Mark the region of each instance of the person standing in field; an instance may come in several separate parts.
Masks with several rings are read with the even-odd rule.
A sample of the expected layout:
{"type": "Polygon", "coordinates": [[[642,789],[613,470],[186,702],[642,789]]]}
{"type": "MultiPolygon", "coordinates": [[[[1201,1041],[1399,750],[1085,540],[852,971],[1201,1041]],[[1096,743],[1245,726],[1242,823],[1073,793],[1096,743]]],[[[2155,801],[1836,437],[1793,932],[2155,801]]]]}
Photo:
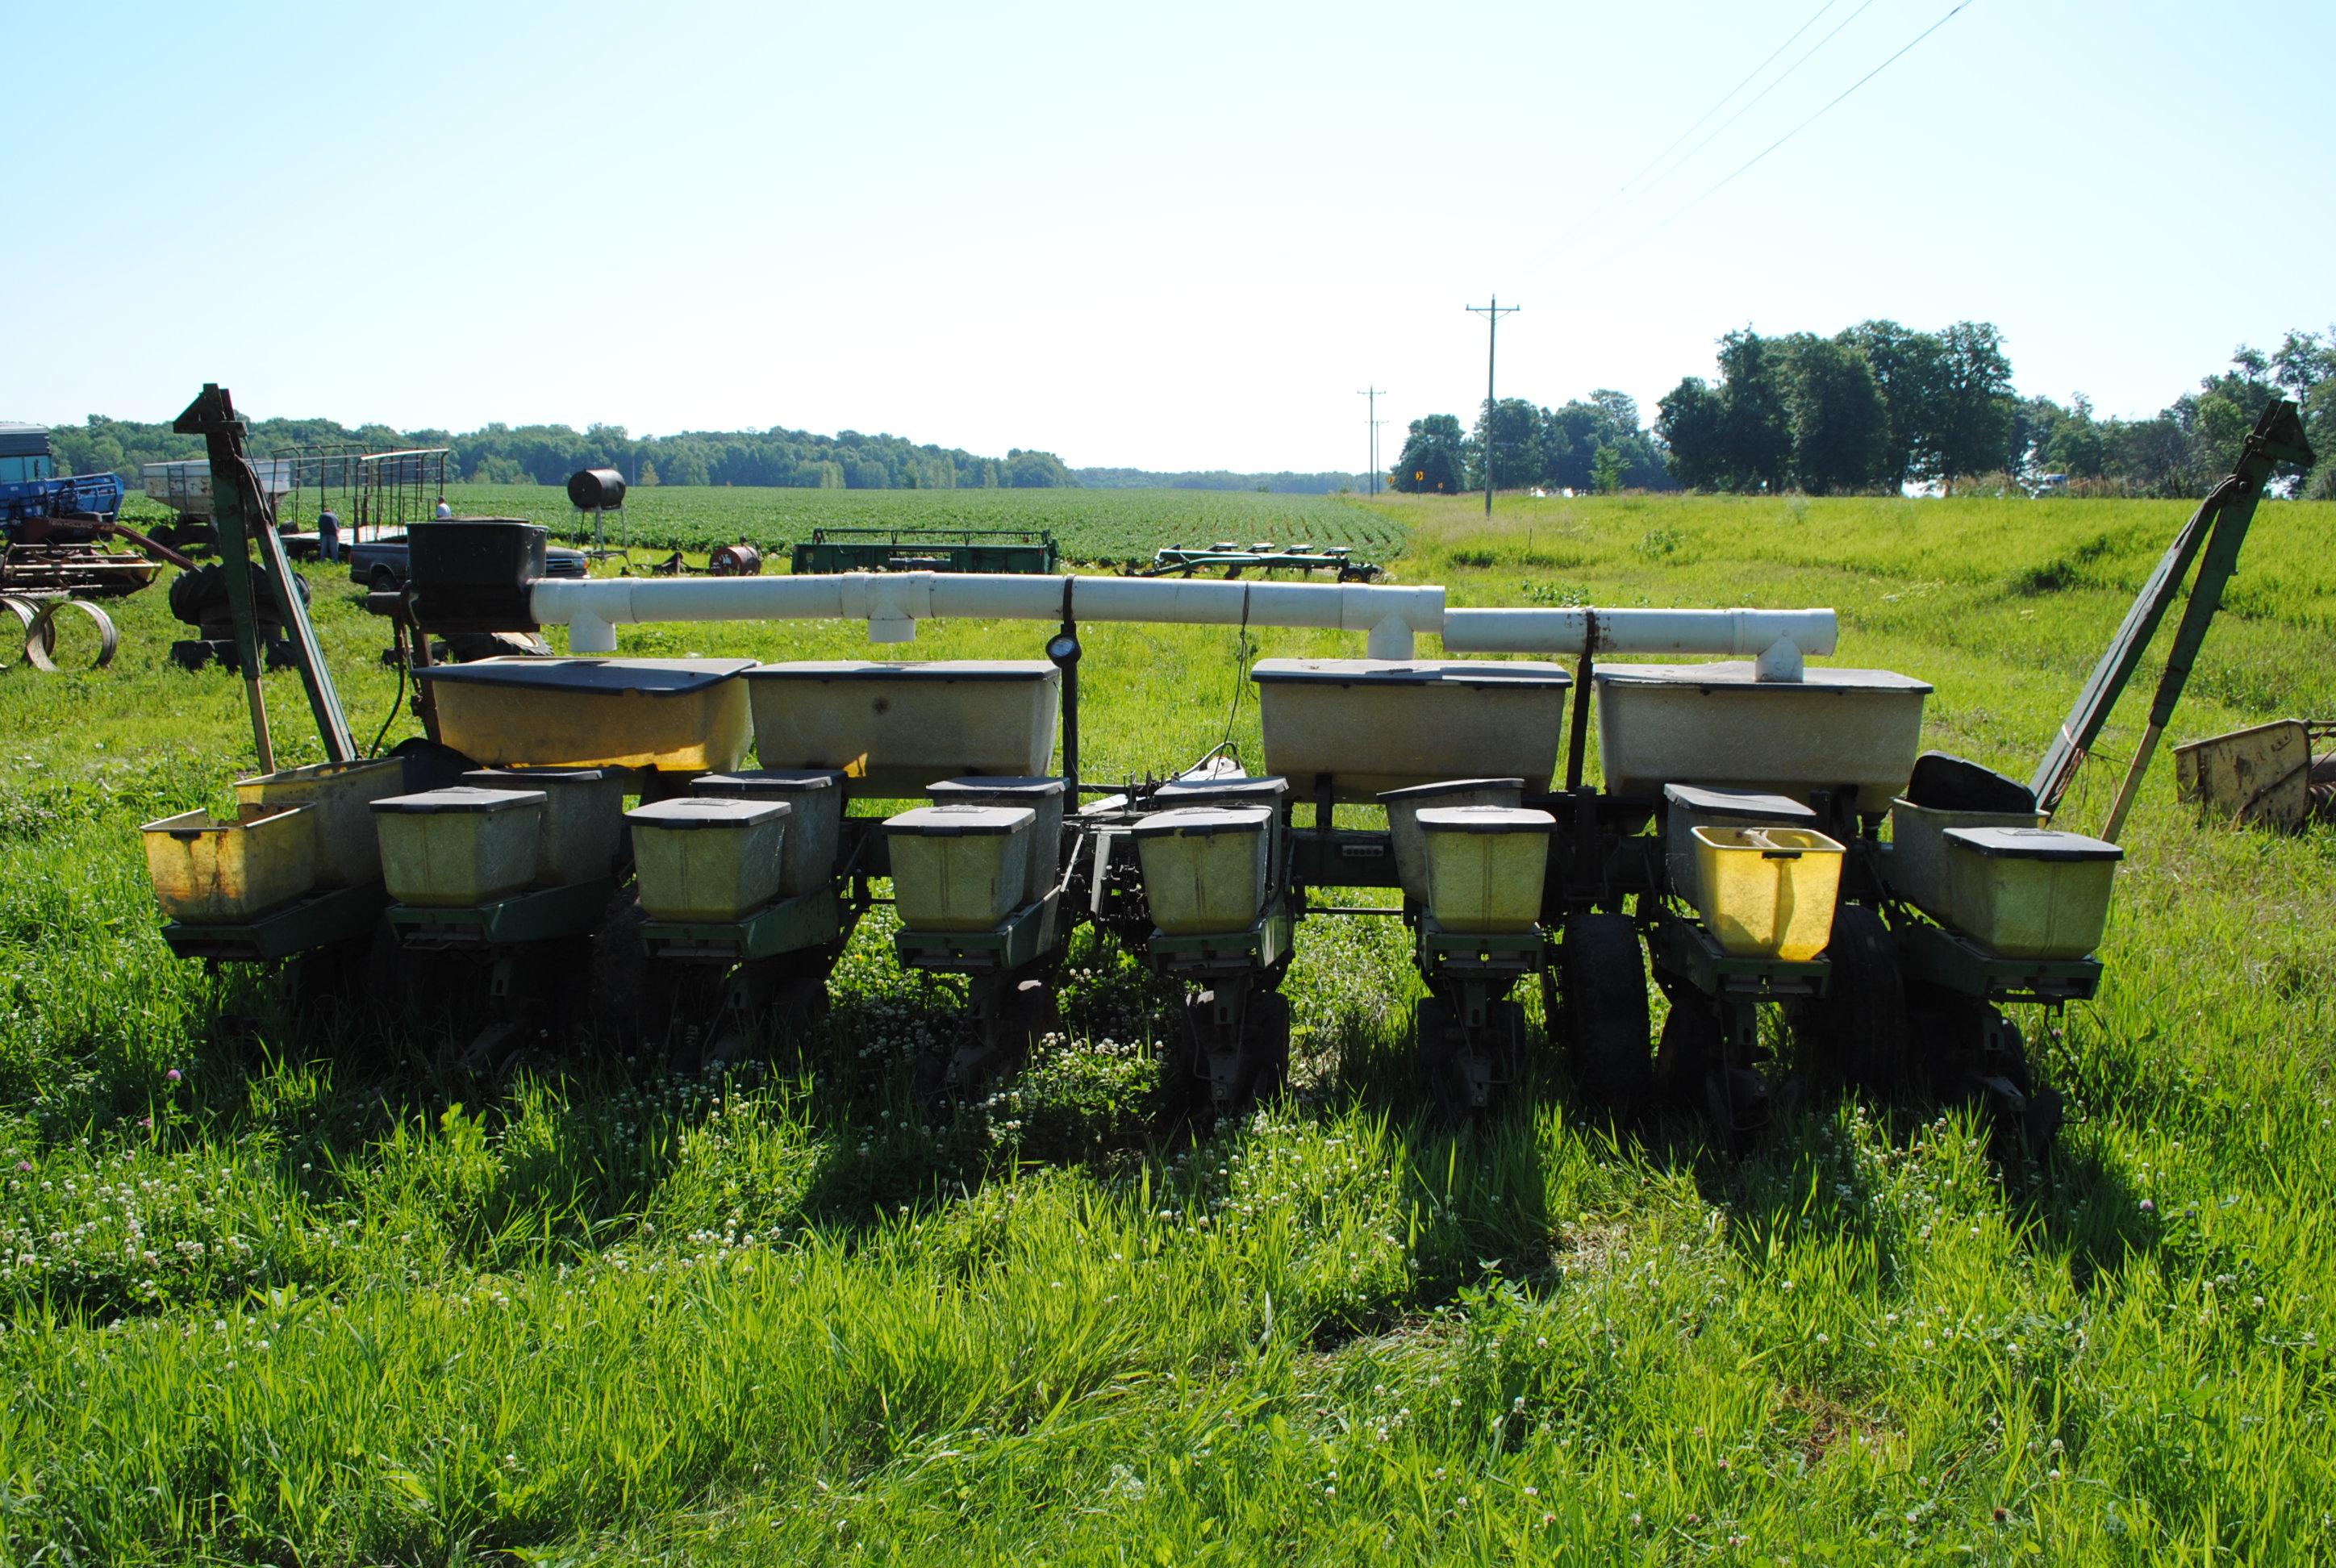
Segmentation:
{"type": "Polygon", "coordinates": [[[337,563],[340,560],[340,540],[339,521],[336,513],[328,504],[321,511],[318,520],[318,540],[320,559],[326,563],[337,563]]]}
{"type": "Polygon", "coordinates": [[[442,495],[437,502],[434,515],[435,519],[441,521],[452,520],[453,514],[450,505],[442,495]]]}

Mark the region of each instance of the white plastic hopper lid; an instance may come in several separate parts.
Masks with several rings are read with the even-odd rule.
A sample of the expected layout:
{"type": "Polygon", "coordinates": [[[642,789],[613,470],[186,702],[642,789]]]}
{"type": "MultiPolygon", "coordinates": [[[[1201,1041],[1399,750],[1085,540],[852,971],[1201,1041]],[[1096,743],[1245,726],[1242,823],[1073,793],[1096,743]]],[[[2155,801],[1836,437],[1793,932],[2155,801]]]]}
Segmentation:
{"type": "Polygon", "coordinates": [[[610,776],[610,770],[601,768],[506,770],[490,769],[466,770],[461,776],[466,784],[487,788],[527,788],[539,784],[558,784],[598,783],[610,776]]]}
{"type": "Polygon", "coordinates": [[[696,692],[753,668],[753,660],[742,658],[698,659],[618,659],[613,658],[507,657],[452,665],[434,665],[414,670],[417,678],[443,682],[598,694],[636,693],[655,696],[667,696],[696,692]]]}
{"type": "Polygon", "coordinates": [[[1272,658],[1259,661],[1251,669],[1251,679],[1261,685],[1312,683],[1371,686],[1548,688],[1571,687],[1572,676],[1562,667],[1553,663],[1515,660],[1387,660],[1343,658],[1272,658]]]}
{"type": "Polygon", "coordinates": [[[1050,776],[968,775],[934,782],[928,786],[928,794],[939,803],[946,797],[963,796],[1001,797],[1041,801],[1062,794],[1066,784],[1062,778],[1050,776]]]}
{"type": "Polygon", "coordinates": [[[1931,684],[1886,670],[1807,667],[1800,681],[1757,681],[1753,662],[1736,660],[1685,665],[1633,664],[1603,666],[1593,670],[1593,681],[1601,686],[1684,686],[1702,690],[1808,692],[1815,690],[1914,692],[1927,694],[1934,690],[1931,684]]]}
{"type": "Polygon", "coordinates": [[[1536,809],[1485,806],[1428,808],[1417,813],[1417,822],[1423,833],[1548,833],[1553,830],[1556,819],[1548,812],[1536,809]]]}
{"type": "Polygon", "coordinates": [[[1248,801],[1260,803],[1276,801],[1289,791],[1288,779],[1279,775],[1220,775],[1204,777],[1171,779],[1153,791],[1154,798],[1164,802],[1182,800],[1194,802],[1248,801]]]}
{"type": "Polygon", "coordinates": [[[706,796],[677,797],[645,804],[625,813],[627,822],[655,828],[682,830],[745,828],[788,815],[793,808],[785,802],[706,796]]]}
{"type": "Polygon", "coordinates": [[[2122,860],[2124,852],[2119,846],[2077,833],[2055,830],[2017,827],[1970,827],[1947,830],[1942,836],[1949,843],[1987,856],[2051,862],[2092,862],[2122,860]]]}
{"type": "Polygon", "coordinates": [[[548,795],[540,790],[516,790],[456,785],[426,792],[376,799],[369,803],[375,812],[423,814],[444,813],[487,813],[545,803],[548,795]]]}
{"type": "Polygon", "coordinates": [[[1183,836],[1207,836],[1227,833],[1264,833],[1272,821],[1273,812],[1261,806],[1210,807],[1197,805],[1155,813],[1139,818],[1131,831],[1136,838],[1183,836]]]}
{"type": "Polygon", "coordinates": [[[766,664],[747,669],[747,678],[756,680],[784,679],[850,680],[1033,681],[1059,678],[1059,668],[1047,659],[1030,660],[936,660],[916,661],[809,660],[766,664]]]}
{"type": "Polygon", "coordinates": [[[920,806],[885,820],[886,832],[936,837],[1003,835],[1036,823],[1036,813],[1027,807],[968,805],[920,806]]]}
{"type": "Polygon", "coordinates": [[[701,774],[690,782],[691,792],[700,796],[758,798],[807,794],[843,786],[847,774],[841,769],[770,769],[701,774]]]}
{"type": "Polygon", "coordinates": [[[1502,789],[1523,789],[1524,781],[1520,777],[1457,779],[1415,785],[1380,793],[1377,798],[1382,802],[1397,803],[1423,803],[1447,795],[1502,789]]]}
{"type": "Polygon", "coordinates": [[[1782,794],[1676,784],[1664,786],[1664,800],[1706,815],[1730,817],[1786,824],[1816,821],[1816,813],[1807,805],[1782,794]]]}

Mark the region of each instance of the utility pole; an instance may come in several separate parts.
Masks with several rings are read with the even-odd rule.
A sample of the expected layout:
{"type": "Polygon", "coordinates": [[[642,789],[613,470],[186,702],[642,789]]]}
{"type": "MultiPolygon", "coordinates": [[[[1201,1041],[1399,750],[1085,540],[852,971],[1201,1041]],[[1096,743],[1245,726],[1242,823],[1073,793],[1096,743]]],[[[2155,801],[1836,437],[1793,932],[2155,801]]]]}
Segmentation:
{"type": "Polygon", "coordinates": [[[1368,494],[1376,497],[1381,469],[1378,454],[1378,432],[1381,423],[1376,418],[1376,396],[1385,394],[1388,389],[1379,389],[1373,386],[1357,394],[1368,398],[1368,445],[1370,470],[1368,494]]]}
{"type": "Polygon", "coordinates": [[[1494,484],[1493,473],[1494,400],[1494,376],[1498,320],[1502,316],[1520,312],[1521,307],[1499,307],[1496,293],[1488,307],[1466,307],[1468,312],[1486,316],[1488,325],[1488,355],[1487,395],[1485,402],[1485,430],[1484,459],[1485,463],[1485,515],[1489,518],[1492,512],[1494,484]]]}

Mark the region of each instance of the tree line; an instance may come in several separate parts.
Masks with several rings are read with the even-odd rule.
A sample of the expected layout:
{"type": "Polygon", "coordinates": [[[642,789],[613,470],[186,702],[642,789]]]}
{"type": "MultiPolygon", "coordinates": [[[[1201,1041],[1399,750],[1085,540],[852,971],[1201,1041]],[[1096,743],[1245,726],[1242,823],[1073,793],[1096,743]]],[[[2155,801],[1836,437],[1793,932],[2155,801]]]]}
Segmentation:
{"type": "Polygon", "coordinates": [[[1613,389],[1600,389],[1555,409],[1541,407],[1525,399],[1504,397],[1478,414],[1473,432],[1465,433],[1456,415],[1435,414],[1410,423],[1405,445],[1388,475],[1393,489],[1408,492],[1455,492],[1483,489],[1488,452],[1495,489],[1569,489],[1578,492],[1679,489],[1660,438],[1642,427],[1636,400],[1613,389]]]}
{"type": "Polygon", "coordinates": [[[1951,490],[1975,482],[2083,493],[2196,497],[2228,471],[2241,440],[2273,397],[2297,400],[2321,464],[2296,482],[2296,494],[2336,500],[2336,326],[2325,334],[2292,329],[2272,353],[2242,345],[2229,365],[2148,419],[2100,418],[2080,393],[2064,405],[2049,397],[2020,395],[2000,331],[1990,323],[1957,322],[1935,333],[1869,319],[1831,336],[1730,332],[1719,339],[1717,380],[1689,375],[1660,401],[1653,428],[1642,431],[1634,402],[1605,389],[1552,411],[1523,399],[1500,399],[1465,433],[1457,417],[1443,414],[1415,421],[1389,479],[1397,491],[1453,492],[1483,488],[1488,450],[1495,488],[1558,487],[1578,492],[1681,488],[1732,492],[1898,493],[1910,482],[1951,490]]]}
{"type": "MultiPolygon", "coordinates": [[[[254,422],[247,444],[255,456],[288,454],[295,448],[347,444],[375,452],[421,446],[450,448],[449,473],[465,482],[559,484],[582,467],[616,467],[636,484],[725,485],[841,489],[1074,488],[1078,482],[1053,453],[1012,449],[1002,460],[882,434],[845,431],[832,436],[779,428],[758,432],[697,432],[634,439],[622,425],[595,424],[580,433],[568,426],[491,424],[462,434],[432,429],[400,431],[377,424],[350,427],[325,419],[267,419],[254,422]]],[[[114,471],[134,484],[143,463],[202,457],[201,440],[174,433],[168,424],[120,420],[92,414],[83,425],[53,429],[50,441],[61,463],[79,472],[114,471]]]]}
{"type": "Polygon", "coordinates": [[[1194,471],[1163,472],[1128,468],[1085,467],[1071,471],[1083,488],[1116,490],[1155,489],[1266,492],[1290,494],[1325,494],[1347,492],[1367,489],[1368,475],[1333,471],[1309,472],[1284,471],[1270,472],[1240,472],[1230,471],[1194,471]]]}

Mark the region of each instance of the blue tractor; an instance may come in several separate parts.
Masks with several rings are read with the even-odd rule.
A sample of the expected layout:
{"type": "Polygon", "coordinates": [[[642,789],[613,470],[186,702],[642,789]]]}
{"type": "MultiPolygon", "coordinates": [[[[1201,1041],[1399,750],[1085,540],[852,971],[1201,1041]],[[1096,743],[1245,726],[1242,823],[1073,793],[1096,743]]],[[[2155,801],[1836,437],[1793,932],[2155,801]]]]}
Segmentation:
{"type": "Polygon", "coordinates": [[[110,472],[78,475],[58,475],[46,426],[0,422],[0,527],[5,527],[11,543],[19,541],[28,519],[52,519],[60,521],[112,521],[122,507],[125,489],[119,475],[110,472]]]}
{"type": "Polygon", "coordinates": [[[85,598],[117,597],[149,586],[164,561],[184,568],[193,564],[187,557],[118,521],[125,488],[117,473],[59,474],[45,426],[0,421],[0,595],[33,600],[65,595],[85,598]],[[143,555],[104,550],[99,541],[119,537],[144,551],[143,555]]]}

